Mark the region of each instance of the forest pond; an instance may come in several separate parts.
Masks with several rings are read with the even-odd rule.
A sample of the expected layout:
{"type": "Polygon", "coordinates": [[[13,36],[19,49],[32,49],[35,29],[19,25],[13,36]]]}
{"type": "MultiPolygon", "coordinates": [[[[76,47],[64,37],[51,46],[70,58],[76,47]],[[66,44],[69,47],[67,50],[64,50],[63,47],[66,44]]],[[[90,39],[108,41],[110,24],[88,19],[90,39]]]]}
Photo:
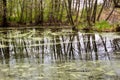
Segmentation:
{"type": "Polygon", "coordinates": [[[0,29],[0,80],[120,80],[120,33],[97,33],[74,32],[70,30],[63,30],[53,31],[49,29],[45,30],[37,29],[10,29],[4,30],[6,29],[0,29]]]}

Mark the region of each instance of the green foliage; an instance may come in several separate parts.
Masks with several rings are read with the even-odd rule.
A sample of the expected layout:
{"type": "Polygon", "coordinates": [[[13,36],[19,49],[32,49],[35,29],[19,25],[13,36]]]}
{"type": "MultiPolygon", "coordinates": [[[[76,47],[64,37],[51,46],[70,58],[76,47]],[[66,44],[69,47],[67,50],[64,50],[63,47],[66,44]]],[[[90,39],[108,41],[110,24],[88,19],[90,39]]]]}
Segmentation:
{"type": "Polygon", "coordinates": [[[77,26],[78,29],[82,29],[85,28],[87,24],[81,23],[77,26]]]}
{"type": "MultiPolygon", "coordinates": [[[[76,0],[75,1],[74,7],[72,6],[72,2],[68,0],[69,1],[63,0],[7,0],[7,10],[6,15],[8,22],[12,24],[12,23],[17,24],[28,25],[33,24],[37,25],[43,23],[51,23],[53,26],[54,22],[55,24],[59,23],[63,23],[63,25],[69,25],[71,23],[70,19],[69,14],[71,14],[75,26],[78,24],[80,28],[84,28],[89,27],[88,19],[92,26],[95,17],[96,19],[98,15],[99,14],[102,7],[103,3],[98,3],[96,7],[98,8],[96,10],[93,5],[95,5],[94,1],[89,1],[89,2],[94,4],[89,4],[85,2],[84,4],[83,2],[79,4],[78,4],[76,0]],[[69,3],[71,4],[71,8],[69,8],[69,3]],[[79,24],[79,22],[81,22],[80,25],[79,24]],[[96,13],[96,15],[93,14],[96,13]],[[81,4],[83,5],[80,5],[81,4]],[[80,13],[77,13],[78,12],[80,13]],[[17,23],[18,22],[20,23],[17,23]]],[[[95,24],[95,26],[98,30],[102,30],[109,29],[110,27],[110,25],[105,21],[100,21],[95,24]]],[[[0,24],[2,23],[2,19],[4,10],[3,4],[4,3],[0,2],[0,10],[1,8],[0,15],[0,24]]],[[[102,16],[105,16],[101,14],[101,18],[105,18],[102,16]]],[[[102,13],[105,14],[105,13],[104,9],[102,13]]],[[[83,1],[81,0],[80,0],[80,2],[83,1]]]]}
{"type": "Polygon", "coordinates": [[[106,30],[111,29],[111,25],[106,21],[100,21],[95,23],[95,27],[96,29],[101,31],[102,29],[102,31],[106,30]]]}

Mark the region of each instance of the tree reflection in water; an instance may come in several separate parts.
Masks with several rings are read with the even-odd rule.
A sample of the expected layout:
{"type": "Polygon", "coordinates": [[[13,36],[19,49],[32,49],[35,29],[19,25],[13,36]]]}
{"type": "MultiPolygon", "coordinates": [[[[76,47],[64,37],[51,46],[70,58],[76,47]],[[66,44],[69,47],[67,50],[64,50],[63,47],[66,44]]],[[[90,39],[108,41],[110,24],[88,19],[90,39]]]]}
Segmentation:
{"type": "MultiPolygon", "coordinates": [[[[97,34],[91,33],[87,34],[78,32],[79,33],[68,33],[70,32],[64,34],[64,33],[60,35],[56,35],[48,33],[46,37],[45,33],[43,36],[42,31],[40,34],[40,31],[36,31],[33,35],[32,31],[31,34],[27,34],[26,31],[21,32],[13,36],[12,35],[11,31],[9,31],[9,33],[1,32],[4,36],[1,36],[0,46],[1,44],[0,53],[2,54],[0,54],[2,62],[3,62],[6,60],[10,60],[15,59],[17,63],[17,59],[24,61],[24,59],[29,61],[37,59],[39,59],[41,63],[52,61],[56,61],[58,60],[62,61],[77,60],[106,60],[115,59],[116,54],[119,53],[120,47],[120,39],[118,38],[113,38],[105,37],[100,34],[96,33],[97,34]],[[113,57],[114,54],[114,59],[113,57]],[[16,36],[17,35],[19,36],[16,36]]],[[[27,32],[30,33],[30,31],[27,32]]]]}
{"type": "MultiPolygon", "coordinates": [[[[119,76],[111,77],[111,76],[108,77],[103,75],[110,75],[114,76],[114,73],[110,71],[112,70],[116,71],[116,74],[120,74],[118,69],[119,65],[116,67],[115,65],[119,64],[119,62],[112,62],[112,61],[120,59],[120,54],[119,56],[120,50],[120,38],[114,38],[97,33],[90,33],[70,32],[53,32],[47,31],[43,32],[38,30],[33,29],[33,30],[16,30],[1,31],[0,38],[0,58],[1,62],[0,67],[1,65],[0,73],[1,73],[8,70],[8,69],[4,69],[4,65],[2,67],[1,64],[9,64],[8,65],[9,69],[9,71],[7,77],[13,76],[11,77],[16,79],[15,75],[17,75],[17,79],[24,79],[28,80],[30,79],[34,80],[35,76],[39,78],[44,78],[48,80],[47,76],[51,80],[58,80],[58,78],[69,80],[78,79],[84,79],[85,75],[87,75],[89,79],[85,79],[86,80],[94,80],[92,79],[98,80],[98,78],[104,79],[108,78],[112,78],[109,80],[114,80],[112,79],[119,80],[119,76]],[[24,76],[28,74],[33,76],[24,76]],[[21,76],[21,75],[26,77],[23,78],[19,76],[21,76]],[[103,64],[99,61],[103,60],[103,64]],[[30,72],[33,70],[35,72],[30,72]],[[110,61],[108,62],[104,62],[105,61],[110,61]]],[[[112,36],[120,36],[116,34],[112,36]]],[[[2,77],[1,74],[0,77],[2,77]]],[[[6,78],[6,73],[5,76],[6,78]]]]}

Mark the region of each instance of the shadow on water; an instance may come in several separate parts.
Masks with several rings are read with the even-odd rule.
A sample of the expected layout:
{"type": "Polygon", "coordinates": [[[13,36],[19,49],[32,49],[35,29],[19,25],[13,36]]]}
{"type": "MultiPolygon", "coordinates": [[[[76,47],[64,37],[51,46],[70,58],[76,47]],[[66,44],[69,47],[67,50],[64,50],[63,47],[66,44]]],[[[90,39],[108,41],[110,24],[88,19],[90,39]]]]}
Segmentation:
{"type": "MultiPolygon", "coordinates": [[[[23,79],[28,80],[32,79],[36,80],[42,79],[46,80],[48,78],[51,80],[61,79],[72,80],[74,79],[79,80],[77,79],[90,80],[119,80],[120,78],[119,74],[120,69],[120,65],[116,65],[120,62],[117,61],[120,60],[120,35],[119,35],[115,33],[84,33],[78,32],[64,31],[64,30],[60,32],[52,32],[49,30],[42,31],[34,29],[30,30],[14,30],[0,31],[0,61],[1,65],[0,73],[4,73],[9,70],[9,73],[0,76],[6,76],[7,76],[7,80],[8,79],[14,80],[12,79],[15,78],[15,80],[23,79]],[[28,67],[29,77],[24,71],[25,68],[27,70],[28,67]],[[4,68],[5,64],[6,65],[10,68],[4,68]],[[114,67],[110,67],[110,66],[114,64],[114,67]],[[17,74],[15,73],[20,72],[22,73],[17,74]],[[30,71],[34,71],[31,74],[30,71]],[[109,72],[109,68],[110,70],[112,72],[109,72]],[[32,76],[36,76],[36,79],[34,77],[32,76]],[[93,75],[90,74],[93,73],[93,75]],[[43,73],[38,73],[41,72],[43,73]]],[[[6,79],[5,77],[2,80],[6,79]]]]}

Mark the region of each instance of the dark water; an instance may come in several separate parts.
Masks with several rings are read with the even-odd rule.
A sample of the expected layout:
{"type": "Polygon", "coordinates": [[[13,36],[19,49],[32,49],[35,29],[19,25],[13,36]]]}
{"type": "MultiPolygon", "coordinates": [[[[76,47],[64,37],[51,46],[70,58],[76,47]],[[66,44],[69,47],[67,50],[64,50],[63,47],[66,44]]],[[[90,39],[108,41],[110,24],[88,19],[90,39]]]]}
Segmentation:
{"type": "Polygon", "coordinates": [[[23,29],[19,30],[16,29],[12,30],[0,30],[0,80],[120,80],[120,33],[89,33],[77,32],[73,32],[69,30],[59,30],[55,32],[50,31],[52,30],[27,29],[23,29]]]}

